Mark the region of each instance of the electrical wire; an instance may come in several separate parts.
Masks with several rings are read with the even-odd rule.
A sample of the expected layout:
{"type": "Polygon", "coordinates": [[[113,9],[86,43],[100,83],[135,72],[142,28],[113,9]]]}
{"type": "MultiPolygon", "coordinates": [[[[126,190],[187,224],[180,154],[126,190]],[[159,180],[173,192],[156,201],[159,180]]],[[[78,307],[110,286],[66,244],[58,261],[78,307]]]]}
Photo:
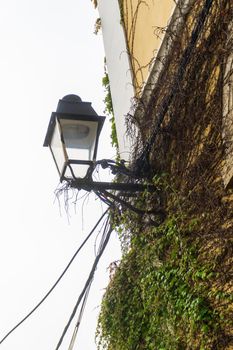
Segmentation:
{"type": "MultiPolygon", "coordinates": [[[[89,284],[85,293],[81,307],[79,314],[78,319],[75,326],[72,336],[69,346],[68,350],[73,350],[73,349],[76,339],[78,331],[82,318],[87,301],[89,294],[92,282],[93,282],[93,277],[89,284]]],[[[104,225],[105,226],[103,232],[99,246],[99,248],[97,254],[99,254],[103,246],[104,241],[106,234],[107,228],[109,223],[109,219],[108,218],[104,225]]]]}
{"type": "Polygon", "coordinates": [[[73,349],[77,335],[78,331],[81,321],[84,311],[87,301],[87,300],[90,290],[93,279],[92,279],[86,291],[82,304],[78,318],[78,319],[75,326],[72,336],[69,346],[68,350],[73,350],[73,349]]]}
{"type": "Polygon", "coordinates": [[[89,239],[98,226],[99,224],[107,213],[109,209],[109,207],[101,216],[93,228],[79,247],[74,254],[65,268],[59,277],[53,285],[45,295],[35,307],[18,323],[0,340],[0,344],[2,344],[10,334],[14,332],[17,328],[31,316],[39,307],[48,297],[58,284],[65,274],[76,257],[80,251],[89,239]]]}
{"type": "Polygon", "coordinates": [[[99,239],[99,237],[101,233],[102,231],[103,233],[103,228],[104,228],[108,219],[106,219],[106,221],[102,223],[102,224],[99,230],[98,231],[98,232],[95,238],[94,246],[93,249],[94,247],[94,252],[95,256],[98,254],[99,250],[97,248],[97,243],[99,239]]]}
{"type": "Polygon", "coordinates": [[[95,259],[88,278],[82,291],[79,296],[74,308],[68,321],[63,331],[58,343],[56,347],[56,350],[58,350],[59,349],[71,323],[75,315],[79,305],[83,298],[88,288],[90,283],[92,280],[99,261],[108,243],[111,234],[113,230],[112,226],[110,226],[107,232],[108,233],[104,232],[104,234],[105,238],[102,244],[102,246],[98,254],[95,259]]]}
{"type": "MultiPolygon", "coordinates": [[[[85,293],[79,316],[74,329],[71,340],[68,350],[72,350],[74,346],[78,331],[81,321],[84,311],[89,293],[91,286],[92,283],[94,278],[95,269],[93,270],[92,268],[93,274],[90,280],[88,278],[89,284],[86,283],[87,288],[86,291],[84,286],[85,293]]],[[[107,234],[106,234],[109,223],[109,217],[105,224],[105,227],[102,235],[101,240],[98,251],[98,255],[101,257],[102,254],[104,249],[105,249],[106,245],[104,246],[107,236],[107,234]]],[[[82,296],[80,299],[80,303],[81,302],[82,296]]],[[[111,229],[110,234],[112,231],[111,229]]],[[[71,322],[70,320],[70,322],[69,325],[71,322]]]]}

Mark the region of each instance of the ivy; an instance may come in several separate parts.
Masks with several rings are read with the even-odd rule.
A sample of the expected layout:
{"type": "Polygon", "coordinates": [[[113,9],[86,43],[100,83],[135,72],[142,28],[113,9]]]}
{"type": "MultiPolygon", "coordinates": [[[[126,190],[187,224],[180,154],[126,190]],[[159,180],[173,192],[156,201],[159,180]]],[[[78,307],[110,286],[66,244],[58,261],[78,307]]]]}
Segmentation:
{"type": "Polygon", "coordinates": [[[116,128],[115,120],[113,110],[112,98],[111,94],[109,77],[107,72],[106,61],[105,59],[104,73],[104,77],[102,79],[102,84],[105,89],[105,93],[106,93],[104,100],[105,108],[105,113],[106,113],[110,116],[111,128],[111,142],[112,146],[116,148],[116,149],[118,153],[118,142],[116,128]]]}
{"type": "MultiPolygon", "coordinates": [[[[159,128],[157,138],[149,155],[150,175],[155,169],[170,173],[168,179],[164,176],[155,176],[153,180],[163,194],[167,216],[165,221],[158,226],[153,217],[138,217],[126,211],[118,211],[112,218],[122,243],[123,251],[123,258],[110,282],[103,299],[97,328],[98,348],[109,350],[220,350],[232,348],[232,300],[231,267],[233,246],[232,239],[232,207],[229,202],[225,203],[227,194],[222,185],[220,176],[223,153],[222,132],[222,89],[221,72],[222,62],[232,50],[232,42],[226,43],[226,27],[232,17],[232,8],[229,1],[216,2],[204,27],[184,74],[171,104],[163,125],[159,128]],[[209,130],[206,136],[201,132],[205,130],[209,130]],[[170,185],[169,180],[176,189],[170,185]]],[[[194,3],[190,12],[184,19],[187,26],[181,35],[176,37],[172,59],[168,58],[164,66],[164,73],[158,81],[146,113],[140,120],[130,119],[133,126],[137,121],[142,137],[135,150],[135,159],[142,147],[147,144],[152,129],[157,123],[157,112],[166,100],[177,79],[175,73],[179,68],[184,49],[189,44],[198,13],[203,5],[202,1],[194,3]]],[[[130,200],[143,208],[150,208],[154,201],[146,193],[130,200]]],[[[123,2],[119,0],[122,20],[122,6],[123,2]]],[[[110,82],[106,79],[106,87],[110,82]]]]}
{"type": "Polygon", "coordinates": [[[121,263],[107,289],[103,299],[97,333],[99,349],[116,350],[171,350],[194,349],[208,350],[212,349],[226,319],[230,322],[228,317],[215,308],[213,301],[222,298],[225,302],[230,300],[229,294],[219,291],[211,292],[210,287],[216,277],[214,270],[214,260],[209,262],[200,260],[198,240],[193,241],[190,237],[190,233],[198,229],[199,221],[196,217],[185,222],[185,216],[179,214],[168,217],[165,222],[158,227],[152,227],[143,230],[142,222],[134,222],[134,233],[129,233],[129,223],[127,229],[127,222],[129,215],[124,214],[123,221],[125,223],[127,232],[125,238],[121,222],[120,227],[121,237],[127,240],[130,246],[123,256],[121,263]]]}
{"type": "Polygon", "coordinates": [[[94,7],[95,9],[97,7],[98,3],[98,1],[96,0],[92,0],[94,7]]]}
{"type": "Polygon", "coordinates": [[[101,28],[101,19],[99,18],[97,18],[94,26],[94,34],[96,34],[97,35],[101,28]]]}

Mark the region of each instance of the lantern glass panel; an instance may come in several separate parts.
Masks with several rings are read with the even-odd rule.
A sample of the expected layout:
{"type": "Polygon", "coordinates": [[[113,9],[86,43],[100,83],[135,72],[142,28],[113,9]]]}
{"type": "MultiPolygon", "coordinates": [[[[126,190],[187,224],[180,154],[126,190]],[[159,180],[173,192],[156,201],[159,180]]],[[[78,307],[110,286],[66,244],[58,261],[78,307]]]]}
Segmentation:
{"type": "Polygon", "coordinates": [[[70,164],[71,169],[72,167],[72,172],[71,171],[68,165],[67,167],[64,176],[66,177],[64,178],[68,178],[72,179],[74,174],[75,178],[83,178],[85,177],[90,166],[91,165],[81,164],[70,164]],[[73,172],[73,175],[72,173],[73,172]]]}
{"type": "Polygon", "coordinates": [[[63,170],[66,159],[64,151],[64,146],[62,142],[61,141],[60,131],[60,127],[57,121],[56,122],[52,138],[50,145],[50,148],[59,173],[61,175],[63,170]]]}
{"type": "Polygon", "coordinates": [[[64,141],[67,154],[69,160],[93,160],[97,134],[98,123],[94,121],[70,120],[60,119],[61,127],[64,141]]]}

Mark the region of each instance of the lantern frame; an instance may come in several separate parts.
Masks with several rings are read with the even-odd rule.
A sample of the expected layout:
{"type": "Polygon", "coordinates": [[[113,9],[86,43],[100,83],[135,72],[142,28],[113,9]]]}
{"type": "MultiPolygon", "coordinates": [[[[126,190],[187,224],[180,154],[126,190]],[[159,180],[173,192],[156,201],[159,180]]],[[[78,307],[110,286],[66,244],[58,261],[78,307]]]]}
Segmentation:
{"type": "MultiPolygon", "coordinates": [[[[72,101],[68,101],[68,107],[63,105],[67,103],[66,96],[59,102],[58,107],[56,112],[52,112],[46,135],[43,146],[49,147],[51,152],[57,169],[60,177],[60,181],[73,179],[80,178],[84,178],[88,175],[88,167],[86,171],[84,176],[80,176],[75,175],[75,171],[73,170],[72,165],[86,165],[92,168],[96,160],[97,153],[100,133],[102,129],[105,120],[105,116],[99,116],[94,110],[89,102],[82,102],[78,96],[72,95],[67,96],[74,96],[72,101]],[[62,121],[70,121],[70,126],[74,122],[80,121],[84,123],[83,124],[92,122],[96,123],[95,129],[95,134],[93,138],[93,144],[92,146],[93,150],[92,159],[88,160],[79,158],[74,159],[69,157],[67,149],[68,149],[64,139],[64,125],[62,125],[62,121]],[[60,147],[59,151],[61,156],[64,161],[62,167],[57,164],[59,164],[58,159],[54,153],[52,148],[52,144],[53,138],[56,132],[56,125],[58,128],[60,147]],[[66,175],[69,170],[71,176],[66,175]],[[63,112],[67,108],[68,113],[63,112]]],[[[77,150],[81,148],[75,147],[77,150]]],[[[74,123],[75,127],[78,124],[74,123]]]]}

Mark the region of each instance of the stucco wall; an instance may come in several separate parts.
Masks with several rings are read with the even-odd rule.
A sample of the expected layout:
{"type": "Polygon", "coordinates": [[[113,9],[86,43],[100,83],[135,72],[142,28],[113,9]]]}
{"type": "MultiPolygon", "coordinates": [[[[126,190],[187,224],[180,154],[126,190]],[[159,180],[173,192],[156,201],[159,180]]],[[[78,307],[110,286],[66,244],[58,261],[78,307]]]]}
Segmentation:
{"type": "Polygon", "coordinates": [[[150,69],[164,36],[164,29],[168,24],[175,6],[175,2],[172,0],[149,0],[145,1],[135,0],[120,0],[121,8],[121,13],[123,18],[127,40],[127,44],[130,55],[133,71],[134,84],[137,90],[140,91],[149,74],[150,69]]]}
{"type": "Polygon", "coordinates": [[[136,135],[130,137],[126,135],[126,128],[125,117],[130,111],[132,104],[132,100],[143,85],[147,78],[156,53],[161,44],[164,34],[156,35],[156,27],[165,27],[168,23],[174,8],[174,0],[149,0],[145,1],[133,0],[98,0],[98,8],[101,20],[101,24],[111,91],[112,97],[114,114],[116,125],[120,156],[124,159],[129,160],[132,148],[136,135]]]}
{"type": "Polygon", "coordinates": [[[98,8],[101,20],[101,24],[107,65],[110,83],[114,114],[116,125],[119,148],[121,159],[130,160],[131,146],[133,142],[133,138],[127,137],[126,132],[125,117],[130,110],[131,104],[131,99],[134,97],[135,93],[132,80],[129,57],[128,58],[124,31],[122,26],[118,0],[98,0],[98,8]]]}

